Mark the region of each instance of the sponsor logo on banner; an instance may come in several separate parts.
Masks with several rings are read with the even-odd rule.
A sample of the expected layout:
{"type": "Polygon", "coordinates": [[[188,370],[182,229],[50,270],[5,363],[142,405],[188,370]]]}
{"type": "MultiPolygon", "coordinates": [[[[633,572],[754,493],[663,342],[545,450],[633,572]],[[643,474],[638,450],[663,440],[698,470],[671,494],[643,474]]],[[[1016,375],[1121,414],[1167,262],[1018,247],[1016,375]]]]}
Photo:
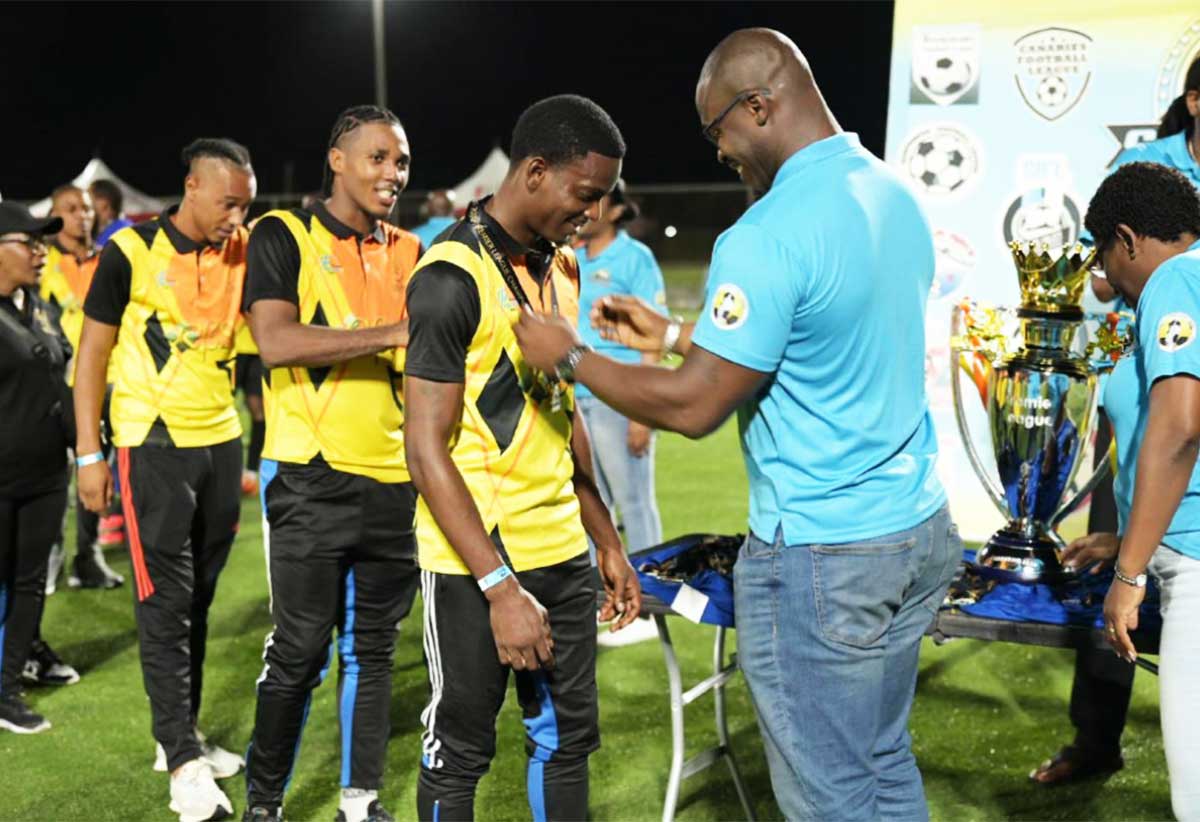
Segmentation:
{"type": "Polygon", "coordinates": [[[1183,91],[1185,77],[1189,67],[1200,55],[1200,18],[1197,18],[1177,37],[1166,55],[1158,73],[1155,88],[1155,110],[1160,116],[1183,91]]]}
{"type": "Polygon", "coordinates": [[[938,197],[963,193],[980,174],[982,164],[980,143],[960,125],[949,123],[936,123],[915,132],[906,142],[901,152],[901,165],[907,175],[922,193],[938,197]]]}
{"type": "Polygon", "coordinates": [[[1073,108],[1082,98],[1088,87],[1091,75],[1090,49],[1093,39],[1083,32],[1059,27],[1047,27],[1028,33],[1014,42],[1016,65],[1015,81],[1023,100],[1039,116],[1052,121],[1061,117],[1073,108]]]}
{"type": "Polygon", "coordinates": [[[960,25],[914,26],[912,43],[910,103],[940,105],[969,104],[978,102],[980,68],[981,64],[981,28],[977,23],[960,25]]]}
{"type": "Polygon", "coordinates": [[[1025,191],[1010,204],[1004,216],[1003,229],[1005,242],[1025,242],[1045,243],[1054,248],[1071,245],[1078,239],[1081,227],[1080,211],[1075,201],[1062,190],[1051,187],[1035,187],[1025,191]]]}
{"type": "Polygon", "coordinates": [[[749,310],[748,300],[743,292],[737,285],[727,283],[719,286],[715,291],[711,310],[712,321],[719,330],[733,330],[743,325],[748,316],[749,310]]]}
{"type": "Polygon", "coordinates": [[[940,228],[933,231],[933,237],[935,252],[935,273],[930,298],[935,300],[948,297],[957,292],[976,265],[976,251],[970,242],[962,235],[940,228]]]}
{"type": "Polygon", "coordinates": [[[1118,143],[1119,147],[1114,155],[1108,162],[1106,167],[1112,167],[1120,155],[1125,150],[1156,139],[1158,126],[1155,122],[1151,124],[1114,125],[1106,126],[1111,134],[1118,143]]]}
{"type": "Polygon", "coordinates": [[[1184,312],[1175,312],[1167,315],[1160,321],[1157,331],[1157,338],[1158,346],[1165,352],[1172,353],[1187,347],[1195,340],[1197,332],[1196,322],[1184,312]]]}

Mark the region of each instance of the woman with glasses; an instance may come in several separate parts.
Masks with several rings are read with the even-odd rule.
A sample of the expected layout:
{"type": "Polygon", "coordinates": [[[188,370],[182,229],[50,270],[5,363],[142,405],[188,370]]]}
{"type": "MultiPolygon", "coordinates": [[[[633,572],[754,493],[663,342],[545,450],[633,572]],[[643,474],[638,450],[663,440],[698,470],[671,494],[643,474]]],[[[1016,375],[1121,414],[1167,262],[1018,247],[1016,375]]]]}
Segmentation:
{"type": "Polygon", "coordinates": [[[46,236],[61,231],[62,218],[35,219],[24,206],[0,202],[0,728],[23,734],[43,732],[51,725],[25,703],[20,687],[22,673],[41,619],[49,553],[60,526],[67,502],[67,450],[74,440],[73,416],[64,377],[71,350],[46,303],[38,296],[37,281],[47,253],[46,236]]]}

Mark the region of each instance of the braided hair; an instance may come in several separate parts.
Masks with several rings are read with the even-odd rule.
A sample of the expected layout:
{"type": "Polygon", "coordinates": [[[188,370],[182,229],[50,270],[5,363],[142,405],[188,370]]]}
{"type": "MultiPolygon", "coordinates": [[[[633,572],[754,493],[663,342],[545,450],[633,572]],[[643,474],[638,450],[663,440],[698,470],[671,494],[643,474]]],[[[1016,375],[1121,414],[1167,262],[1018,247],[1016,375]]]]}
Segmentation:
{"type": "Polygon", "coordinates": [[[332,196],[333,171],[328,161],[328,150],[335,148],[344,136],[364,124],[380,122],[403,127],[397,116],[388,109],[373,105],[360,105],[348,108],[339,115],[332,129],[327,149],[323,173],[322,194],[326,197],[332,196]]]}

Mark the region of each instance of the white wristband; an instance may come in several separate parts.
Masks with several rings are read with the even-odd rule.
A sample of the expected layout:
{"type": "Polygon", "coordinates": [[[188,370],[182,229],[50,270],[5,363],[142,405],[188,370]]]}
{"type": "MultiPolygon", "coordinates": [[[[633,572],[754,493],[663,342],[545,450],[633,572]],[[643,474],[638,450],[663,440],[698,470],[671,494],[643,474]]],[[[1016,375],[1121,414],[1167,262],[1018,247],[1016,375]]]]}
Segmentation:
{"type": "Polygon", "coordinates": [[[506,565],[502,564],[494,570],[482,578],[477,581],[480,591],[484,592],[497,585],[512,575],[511,569],[506,565]]]}
{"type": "Polygon", "coordinates": [[[106,456],[101,452],[94,452],[92,453],[76,457],[75,461],[77,468],[87,467],[86,466],[104,461],[106,456]]]}
{"type": "Polygon", "coordinates": [[[681,335],[683,319],[679,316],[674,316],[671,319],[664,334],[662,345],[665,351],[671,353],[675,353],[675,347],[678,342],[681,335]]]}

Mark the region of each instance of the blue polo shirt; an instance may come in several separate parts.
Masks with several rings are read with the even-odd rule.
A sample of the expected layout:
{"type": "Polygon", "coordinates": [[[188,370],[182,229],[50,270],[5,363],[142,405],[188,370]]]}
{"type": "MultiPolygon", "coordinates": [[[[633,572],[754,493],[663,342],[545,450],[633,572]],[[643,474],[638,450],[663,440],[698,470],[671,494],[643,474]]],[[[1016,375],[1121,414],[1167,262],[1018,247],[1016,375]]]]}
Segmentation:
{"type": "Polygon", "coordinates": [[[1176,169],[1189,179],[1195,187],[1200,188],[1200,164],[1192,158],[1187,145],[1187,131],[1166,137],[1140,144],[1121,151],[1114,163],[1114,170],[1129,163],[1140,161],[1158,163],[1176,169]]]}
{"type": "MultiPolygon", "coordinates": [[[[1200,332],[1200,241],[1183,254],[1172,258],[1155,269],[1138,300],[1136,323],[1137,339],[1135,351],[1120,359],[1107,382],[1103,398],[1105,410],[1113,424],[1118,452],[1118,469],[1113,483],[1121,532],[1125,529],[1132,506],[1140,446],[1145,434],[1150,406],[1150,391],[1157,380],[1179,375],[1189,375],[1200,379],[1200,345],[1195,341],[1200,332]]],[[[1200,467],[1199,463],[1194,469],[1184,497],[1163,538],[1164,544],[1195,559],[1200,559],[1200,467]]]]}
{"type": "MultiPolygon", "coordinates": [[[[637,363],[641,361],[640,353],[617,343],[604,340],[591,325],[588,316],[593,304],[603,296],[617,294],[628,294],[636,296],[657,307],[662,313],[666,313],[665,288],[662,273],[652,251],[646,245],[631,237],[624,231],[619,231],[615,239],[594,258],[589,257],[585,246],[576,251],[580,269],[579,332],[583,341],[599,352],[620,362],[637,363]]],[[[582,383],[577,383],[575,392],[577,398],[594,396],[582,383]]]]}
{"type": "Polygon", "coordinates": [[[779,525],[788,544],[842,543],[882,536],[915,526],[934,514],[947,500],[935,471],[937,444],[924,390],[925,343],[924,315],[934,271],[934,251],[930,228],[913,195],[886,165],[863,148],[855,134],[842,133],[804,147],[783,163],[769,192],[716,240],[704,306],[692,343],[741,366],[772,375],[757,396],[738,411],[741,440],[750,483],[750,529],[760,538],[771,542],[779,525]]]}
{"type": "Polygon", "coordinates": [[[439,234],[456,222],[456,218],[451,216],[433,217],[423,224],[410,229],[420,240],[422,249],[428,249],[439,234]]]}

